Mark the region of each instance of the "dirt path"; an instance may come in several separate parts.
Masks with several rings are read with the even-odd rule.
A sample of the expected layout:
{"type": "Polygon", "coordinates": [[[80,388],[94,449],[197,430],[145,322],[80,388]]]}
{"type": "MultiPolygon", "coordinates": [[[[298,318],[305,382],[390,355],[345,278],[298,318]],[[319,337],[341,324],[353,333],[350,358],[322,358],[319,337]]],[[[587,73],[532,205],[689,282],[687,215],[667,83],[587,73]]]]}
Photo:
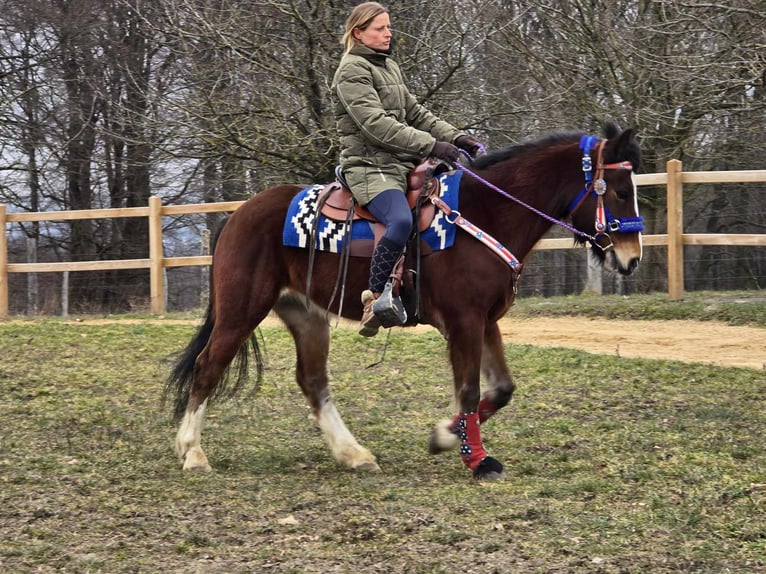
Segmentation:
{"type": "MultiPolygon", "coordinates": [[[[572,348],[598,354],[607,354],[631,358],[647,358],[695,362],[721,366],[738,367],[766,370],[766,329],[751,327],[738,327],[712,322],[685,321],[595,320],[579,317],[535,318],[514,318],[510,316],[499,323],[505,342],[546,347],[572,348]]],[[[430,327],[417,327],[417,329],[430,329],[430,327]]]]}
{"type": "MultiPolygon", "coordinates": [[[[500,322],[501,330],[507,342],[539,346],[572,348],[599,354],[608,354],[631,358],[638,357],[707,363],[714,365],[744,367],[760,370],[766,369],[766,330],[752,327],[736,327],[713,322],[681,321],[594,320],[580,317],[534,318],[513,318],[512,316],[500,322]]],[[[122,320],[97,319],[76,321],[80,323],[129,322],[145,322],[153,320],[122,320]]],[[[167,319],[157,319],[167,323],[197,324],[197,321],[183,321],[167,319]]],[[[263,325],[279,325],[278,319],[270,318],[263,325]]],[[[407,331],[427,331],[432,327],[419,326],[407,331]]],[[[343,321],[343,327],[355,328],[355,324],[343,321]]]]}
{"type": "Polygon", "coordinates": [[[593,320],[575,317],[507,319],[502,322],[501,329],[505,339],[510,342],[542,346],[574,348],[594,353],[618,355],[622,357],[639,357],[696,362],[724,366],[746,367],[761,370],[766,369],[766,330],[752,327],[736,327],[714,322],[593,320]]]}

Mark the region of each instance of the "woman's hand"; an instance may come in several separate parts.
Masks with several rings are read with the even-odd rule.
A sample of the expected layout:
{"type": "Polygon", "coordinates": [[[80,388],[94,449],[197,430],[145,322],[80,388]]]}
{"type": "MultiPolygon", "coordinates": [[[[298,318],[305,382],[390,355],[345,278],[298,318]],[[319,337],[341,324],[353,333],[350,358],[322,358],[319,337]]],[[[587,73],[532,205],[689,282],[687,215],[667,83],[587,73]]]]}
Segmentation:
{"type": "Polygon", "coordinates": [[[437,141],[434,145],[430,154],[432,156],[438,159],[446,160],[451,163],[457,162],[460,156],[460,150],[454,145],[450,143],[442,141],[437,141]]]}
{"type": "Polygon", "coordinates": [[[485,146],[477,139],[469,135],[461,135],[456,138],[455,145],[459,148],[465,151],[473,158],[481,152],[485,152],[485,146]]]}

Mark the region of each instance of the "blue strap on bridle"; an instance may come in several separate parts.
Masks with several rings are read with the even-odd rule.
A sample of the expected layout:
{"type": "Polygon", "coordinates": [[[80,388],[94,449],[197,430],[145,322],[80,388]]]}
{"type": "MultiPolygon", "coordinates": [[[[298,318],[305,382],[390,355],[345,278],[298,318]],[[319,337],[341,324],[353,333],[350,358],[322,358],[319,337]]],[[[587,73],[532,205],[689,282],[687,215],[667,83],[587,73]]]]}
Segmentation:
{"type": "Polygon", "coordinates": [[[614,218],[607,208],[605,206],[605,211],[607,219],[608,231],[613,232],[621,232],[625,233],[636,232],[642,232],[644,229],[643,220],[643,216],[632,217],[614,218]]]}
{"type": "Polygon", "coordinates": [[[583,152],[582,163],[582,170],[584,174],[585,182],[585,186],[570,204],[568,208],[568,212],[573,212],[583,199],[588,192],[590,184],[593,182],[593,177],[592,160],[590,155],[592,148],[601,140],[596,136],[588,135],[584,135],[580,137],[579,149],[583,152]]]}
{"type": "Polygon", "coordinates": [[[595,136],[583,135],[580,140],[579,147],[583,153],[582,164],[582,169],[584,173],[586,184],[592,183],[592,161],[590,155],[590,153],[594,146],[599,142],[599,138],[595,136]]]}

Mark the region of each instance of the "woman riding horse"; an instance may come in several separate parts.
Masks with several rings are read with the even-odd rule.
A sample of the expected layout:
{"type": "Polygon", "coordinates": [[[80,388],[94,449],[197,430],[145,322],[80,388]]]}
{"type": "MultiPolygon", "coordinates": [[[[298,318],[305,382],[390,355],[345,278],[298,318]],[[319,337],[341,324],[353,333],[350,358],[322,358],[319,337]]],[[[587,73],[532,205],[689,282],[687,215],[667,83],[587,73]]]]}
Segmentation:
{"type": "Polygon", "coordinates": [[[420,104],[407,88],[397,63],[391,58],[393,48],[389,14],[386,8],[375,2],[366,2],[355,7],[346,21],[343,42],[345,53],[336,71],[332,85],[335,101],[335,114],[342,147],[340,163],[346,180],[357,202],[371,212],[386,228],[373,253],[367,289],[362,292],[361,298],[364,309],[359,331],[362,336],[375,336],[380,326],[380,320],[374,315],[373,306],[380,295],[411,233],[412,217],[404,192],[407,188],[407,176],[414,166],[428,155],[454,163],[458,160],[461,148],[472,156],[484,148],[479,141],[437,117],[420,104]]]}
{"type": "MultiPolygon", "coordinates": [[[[350,257],[343,274],[347,287],[336,298],[335,283],[343,264],[341,253],[318,251],[313,261],[310,249],[285,245],[283,233],[293,200],[308,190],[302,185],[276,185],[257,193],[229,217],[216,242],[212,265],[210,298],[205,320],[176,363],[165,390],[174,399],[175,415],[180,422],[176,438],[176,451],[186,470],[211,470],[200,440],[209,401],[238,393],[247,381],[248,369],[228,371],[234,360],[247,358],[250,342],[260,365],[261,353],[253,331],[273,310],[289,330],[296,346],[296,379],[337,462],[352,469],[378,469],[376,457],[355,439],[338,412],[330,391],[328,365],[330,338],[327,311],[358,320],[363,311],[355,292],[361,291],[369,276],[369,257],[350,257]]],[[[582,242],[587,241],[596,257],[609,268],[626,275],[635,271],[642,255],[641,224],[633,175],[641,156],[634,131],[609,126],[603,139],[578,132],[556,133],[479,157],[458,182],[459,214],[454,211],[445,223],[460,226],[466,220],[492,237],[522,262],[553,223],[564,225],[582,242]]],[[[456,414],[435,427],[430,444],[432,454],[458,447],[461,458],[477,480],[502,477],[503,465],[486,451],[481,440],[488,421],[510,402],[515,388],[498,323],[515,300],[519,269],[471,233],[456,231],[453,246],[423,256],[416,285],[402,285],[403,299],[418,294],[417,321],[435,326],[446,339],[452,369],[456,414]]],[[[391,420],[391,433],[418,423],[404,413],[400,420],[391,420]]]]}

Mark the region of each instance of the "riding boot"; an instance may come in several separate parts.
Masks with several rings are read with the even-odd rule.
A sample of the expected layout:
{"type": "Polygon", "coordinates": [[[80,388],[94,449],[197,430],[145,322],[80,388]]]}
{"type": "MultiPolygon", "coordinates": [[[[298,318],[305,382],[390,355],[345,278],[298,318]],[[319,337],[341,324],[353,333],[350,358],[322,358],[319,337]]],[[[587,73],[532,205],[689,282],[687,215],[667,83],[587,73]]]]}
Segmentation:
{"type": "Polygon", "coordinates": [[[362,319],[359,330],[360,335],[368,337],[376,335],[381,325],[380,321],[373,312],[372,307],[374,303],[381,294],[398,258],[401,254],[403,247],[383,236],[375,248],[373,253],[370,268],[369,289],[362,292],[361,301],[364,307],[362,319]]]}
{"type": "Polygon", "coordinates": [[[380,321],[375,315],[372,308],[380,293],[375,294],[370,290],[363,290],[361,297],[361,301],[363,305],[363,313],[359,329],[359,334],[366,337],[371,337],[376,335],[380,327],[380,321]]]}

